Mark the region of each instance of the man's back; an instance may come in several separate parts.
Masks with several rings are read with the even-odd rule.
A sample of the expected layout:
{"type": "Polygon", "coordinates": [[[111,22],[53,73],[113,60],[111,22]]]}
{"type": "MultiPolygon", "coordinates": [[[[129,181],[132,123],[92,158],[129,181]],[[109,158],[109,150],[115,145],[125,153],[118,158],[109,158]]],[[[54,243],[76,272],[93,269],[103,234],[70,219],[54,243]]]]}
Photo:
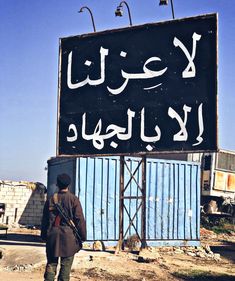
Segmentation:
{"type": "Polygon", "coordinates": [[[43,219],[42,226],[42,238],[46,236],[47,244],[47,254],[52,255],[55,257],[65,257],[74,255],[78,251],[80,250],[80,246],[77,242],[72,229],[68,226],[65,220],[61,218],[56,208],[55,207],[55,203],[59,202],[69,218],[73,221],[78,230],[81,238],[84,242],[86,239],[86,227],[81,205],[79,199],[69,191],[60,191],[53,195],[46,203],[44,209],[43,219]]]}
{"type": "Polygon", "coordinates": [[[77,227],[79,235],[84,242],[86,239],[86,226],[80,202],[76,196],[69,192],[69,186],[71,182],[70,176],[64,173],[57,176],[57,185],[59,192],[54,194],[51,198],[47,200],[44,206],[41,228],[41,238],[46,241],[46,246],[47,262],[44,277],[44,281],[53,281],[56,275],[58,263],[60,258],[60,268],[58,280],[69,280],[72,265],[74,258],[74,254],[79,251],[82,245],[77,240],[72,229],[67,222],[71,222],[77,227]]]}

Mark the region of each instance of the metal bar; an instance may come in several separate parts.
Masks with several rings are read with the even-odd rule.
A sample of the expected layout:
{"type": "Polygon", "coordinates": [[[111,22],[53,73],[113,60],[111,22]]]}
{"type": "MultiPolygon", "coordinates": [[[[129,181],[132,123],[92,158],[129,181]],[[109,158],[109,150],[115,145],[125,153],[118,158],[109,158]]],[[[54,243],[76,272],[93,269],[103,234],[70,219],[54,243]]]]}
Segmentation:
{"type": "Polygon", "coordinates": [[[116,247],[115,253],[117,254],[119,251],[123,249],[123,235],[124,229],[123,231],[124,225],[123,217],[124,209],[124,198],[123,200],[124,192],[124,156],[120,156],[120,184],[119,201],[119,239],[118,243],[116,247]]]}
{"type": "Polygon", "coordinates": [[[174,10],[173,0],[171,0],[171,5],[172,15],[173,19],[175,19],[174,10]]]}
{"type": "Polygon", "coordinates": [[[119,241],[115,252],[118,253],[123,247],[123,241],[132,225],[134,229],[141,242],[141,248],[145,248],[147,246],[146,241],[146,157],[142,155],[142,158],[134,172],[131,171],[125,161],[124,157],[120,155],[120,188],[119,203],[120,201],[119,208],[119,241]],[[124,203],[124,199],[136,199],[136,200],[140,199],[141,201],[135,213],[131,219],[130,211],[128,211],[124,203]],[[125,196],[125,191],[133,179],[137,185],[138,189],[136,190],[140,190],[142,196],[125,196]],[[134,221],[140,209],[141,209],[141,236],[138,232],[137,228],[134,223],[134,221]],[[134,176],[139,169],[142,164],[142,180],[141,182],[142,188],[139,184],[134,176]],[[124,170],[125,166],[129,172],[130,176],[130,180],[128,182],[124,187],[124,170]],[[130,221],[124,235],[124,208],[130,221]]]}
{"type": "MultiPolygon", "coordinates": [[[[132,202],[131,198],[129,198],[125,201],[124,199],[124,205],[125,203],[128,199],[129,214],[129,222],[132,215],[132,202]]],[[[133,181],[130,181],[129,188],[129,196],[132,196],[132,189],[133,181]]],[[[130,161],[129,164],[130,164],[129,167],[132,172],[133,170],[133,161],[130,161]]],[[[131,235],[131,226],[129,229],[129,235],[131,235]]],[[[125,163],[127,163],[126,161],[125,163]]],[[[125,208],[125,205],[124,206],[125,208]]]]}
{"type": "Polygon", "coordinates": [[[94,32],[96,32],[96,27],[95,26],[93,14],[90,8],[86,6],[85,6],[81,8],[79,12],[79,13],[83,12],[84,9],[87,9],[90,15],[93,27],[94,32]]]}
{"type": "MultiPolygon", "coordinates": [[[[93,167],[93,199],[92,197],[93,206],[95,206],[95,195],[96,187],[95,189],[96,185],[96,179],[95,160],[94,158],[93,167]]],[[[95,210],[93,207],[92,212],[92,220],[93,234],[93,238],[95,241],[95,210]]]]}
{"type": "Polygon", "coordinates": [[[169,167],[168,187],[168,208],[167,210],[168,214],[167,219],[168,217],[167,228],[167,238],[170,239],[170,222],[171,218],[170,216],[171,202],[170,204],[171,196],[171,182],[172,178],[171,171],[171,164],[169,167]]]}
{"type": "Polygon", "coordinates": [[[117,160],[115,160],[115,183],[114,198],[114,237],[116,238],[117,233],[116,229],[117,223],[116,218],[117,210],[116,206],[117,208],[117,195],[116,197],[117,191],[117,179],[116,181],[117,177],[117,160]]]}
{"type": "Polygon", "coordinates": [[[139,162],[137,167],[134,172],[133,174],[126,163],[126,162],[125,160],[125,165],[127,168],[131,176],[131,177],[125,187],[124,191],[125,191],[132,180],[133,179],[134,179],[137,185],[140,189],[141,190],[140,186],[139,185],[134,176],[138,170],[141,164],[141,161],[139,162]]]}
{"type": "Polygon", "coordinates": [[[128,166],[127,166],[125,162],[125,165],[129,172],[131,176],[131,177],[126,186],[125,185],[125,189],[124,192],[126,190],[132,179],[134,180],[138,188],[141,190],[141,188],[139,184],[136,180],[134,176],[137,171],[139,168],[141,164],[141,161],[140,161],[136,169],[132,175],[132,173],[128,166]]]}
{"type": "Polygon", "coordinates": [[[159,184],[158,175],[158,164],[160,163],[156,163],[156,167],[155,170],[156,168],[155,183],[155,197],[154,212],[154,220],[155,224],[154,231],[154,237],[156,240],[157,234],[157,226],[156,228],[157,220],[157,206],[158,190],[158,182],[159,184]]]}
{"type": "Polygon", "coordinates": [[[59,63],[58,80],[57,98],[57,119],[56,136],[56,156],[59,156],[59,144],[60,146],[59,138],[60,132],[59,128],[60,114],[60,105],[61,89],[61,85],[62,77],[61,79],[62,61],[62,49],[61,42],[62,40],[60,38],[59,49],[59,63]]]}
{"type": "Polygon", "coordinates": [[[185,188],[186,184],[186,168],[185,165],[183,170],[184,172],[184,217],[183,215],[184,219],[184,240],[186,236],[186,218],[187,214],[186,214],[187,194],[187,189],[185,188]]]}
{"type": "Polygon", "coordinates": [[[180,204],[179,200],[180,196],[180,164],[178,164],[178,170],[177,177],[178,175],[177,181],[178,185],[177,186],[178,190],[177,191],[178,200],[176,201],[178,201],[177,208],[177,239],[179,239],[179,227],[180,229],[179,224],[180,221],[179,216],[180,204]]]}
{"type": "MultiPolygon", "coordinates": [[[[137,196],[136,205],[136,210],[138,206],[138,202],[139,204],[138,199],[141,199],[142,201],[142,197],[143,196],[139,196],[139,189],[138,187],[137,189],[136,198],[137,196]]],[[[141,173],[140,173],[138,169],[137,177],[137,181],[139,182],[141,173]]],[[[138,215],[136,218],[136,226],[138,230],[138,215]]],[[[142,193],[140,194],[141,195],[142,195],[142,193]]]]}
{"type": "Polygon", "coordinates": [[[163,239],[163,232],[164,222],[163,218],[164,210],[164,187],[166,176],[166,172],[165,165],[162,165],[162,172],[161,179],[162,177],[161,186],[161,199],[162,197],[161,204],[161,239],[163,239]]]}
{"type": "Polygon", "coordinates": [[[129,226],[128,227],[123,237],[124,240],[125,238],[127,233],[131,226],[131,224],[134,228],[139,239],[141,240],[141,238],[138,232],[138,231],[135,226],[133,222],[135,218],[136,217],[139,210],[142,205],[142,202],[141,202],[132,219],[131,218],[129,213],[125,205],[124,204],[124,209],[125,209],[130,220],[129,226]]]}
{"type": "Polygon", "coordinates": [[[129,6],[126,1],[120,1],[122,2],[118,5],[122,7],[123,4],[125,4],[127,8],[128,12],[129,19],[130,25],[131,27],[132,25],[132,20],[129,6]]]}
{"type": "Polygon", "coordinates": [[[143,196],[142,200],[141,219],[141,248],[146,248],[147,244],[146,243],[146,156],[143,156],[142,159],[142,198],[143,196]]]}
{"type": "Polygon", "coordinates": [[[87,199],[88,195],[87,196],[88,192],[87,194],[88,179],[88,158],[86,158],[85,163],[86,161],[85,165],[86,163],[86,171],[85,186],[85,218],[87,221],[87,203],[88,197],[87,199]]]}
{"type": "MultiPolygon", "coordinates": [[[[199,241],[200,237],[200,206],[198,206],[198,200],[200,200],[200,188],[198,188],[198,182],[197,180],[196,189],[196,213],[197,219],[196,228],[197,228],[196,233],[196,237],[199,241]]],[[[196,177],[198,180],[198,176],[199,168],[197,170],[196,177]]],[[[199,181],[199,185],[200,187],[200,183],[199,181]]]]}
{"type": "MultiPolygon", "coordinates": [[[[189,197],[190,203],[190,210],[193,210],[192,203],[193,205],[192,200],[192,180],[193,172],[193,168],[194,167],[190,166],[190,187],[189,191],[190,191],[189,197]]],[[[192,216],[189,216],[190,226],[190,238],[191,240],[193,236],[192,225],[192,216]]]]}
{"type": "Polygon", "coordinates": [[[122,199],[141,199],[144,197],[140,196],[123,196],[122,199]]]}
{"type": "MultiPolygon", "coordinates": [[[[147,198],[150,198],[150,196],[152,197],[151,183],[152,173],[152,166],[150,162],[149,165],[149,169],[148,167],[149,175],[148,180],[146,178],[146,182],[148,181],[148,187],[147,185],[146,189],[147,195],[146,193],[147,198]]],[[[149,236],[150,232],[150,223],[151,219],[150,221],[151,205],[152,204],[151,201],[153,200],[147,200],[148,207],[146,211],[147,211],[147,214],[146,215],[148,219],[147,220],[146,231],[149,236]]],[[[148,163],[145,164],[148,166],[148,163]]]]}
{"type": "Polygon", "coordinates": [[[100,198],[101,210],[101,238],[103,241],[103,190],[104,184],[103,180],[104,174],[104,159],[101,159],[101,194],[100,198]]]}
{"type": "Polygon", "coordinates": [[[110,170],[110,159],[108,159],[108,164],[107,177],[106,186],[107,190],[106,197],[106,220],[107,220],[106,224],[106,228],[107,240],[109,237],[109,223],[108,225],[109,219],[109,203],[108,205],[109,199],[109,186],[110,170]]]}
{"type": "Polygon", "coordinates": [[[176,215],[174,209],[175,211],[176,197],[175,199],[176,189],[176,164],[173,164],[173,225],[172,223],[173,229],[172,238],[175,238],[175,217],[176,215]]]}

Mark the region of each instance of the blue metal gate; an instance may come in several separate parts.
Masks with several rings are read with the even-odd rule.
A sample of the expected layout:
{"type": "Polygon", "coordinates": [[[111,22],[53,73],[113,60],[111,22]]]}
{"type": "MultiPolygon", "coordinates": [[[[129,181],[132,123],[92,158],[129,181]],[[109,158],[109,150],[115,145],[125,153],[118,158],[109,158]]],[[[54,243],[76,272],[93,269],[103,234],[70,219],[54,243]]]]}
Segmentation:
{"type": "MultiPolygon", "coordinates": [[[[200,164],[194,162],[154,159],[148,158],[146,169],[146,223],[145,228],[147,245],[199,245],[200,233],[200,164]]],[[[87,237],[89,241],[100,240],[110,242],[119,240],[119,216],[120,168],[119,157],[100,157],[98,158],[77,158],[76,163],[76,173],[74,177],[75,186],[71,188],[75,194],[79,196],[83,207],[87,225],[87,237]]],[[[140,191],[137,185],[141,185],[142,178],[141,169],[137,169],[139,158],[124,157],[128,167],[124,171],[124,184],[130,183],[125,192],[125,206],[128,212],[124,212],[124,233],[127,229],[127,236],[137,234],[132,224],[129,228],[130,222],[130,218],[134,217],[133,223],[139,234],[141,231],[141,212],[136,212],[140,203],[140,199],[133,200],[134,197],[140,197],[140,191]],[[135,181],[130,181],[129,169],[133,174],[136,169],[135,181]]],[[[61,165],[54,165],[50,167],[50,160],[49,163],[49,174],[59,174],[56,168],[61,165]]],[[[55,175],[47,178],[51,178],[56,179],[55,175]]],[[[58,162],[63,161],[58,158],[58,162]]],[[[53,184],[48,183],[50,187],[53,184]]]]}

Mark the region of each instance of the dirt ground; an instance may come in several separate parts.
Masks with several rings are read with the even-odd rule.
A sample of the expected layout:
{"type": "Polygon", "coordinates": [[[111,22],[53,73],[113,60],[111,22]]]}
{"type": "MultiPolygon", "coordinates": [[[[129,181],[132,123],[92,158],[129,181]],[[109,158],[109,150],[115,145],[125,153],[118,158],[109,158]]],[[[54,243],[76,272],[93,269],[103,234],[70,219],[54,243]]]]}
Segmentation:
{"type": "MultiPolygon", "coordinates": [[[[176,248],[172,247],[158,248],[151,248],[138,252],[131,252],[127,250],[118,254],[114,253],[113,248],[109,248],[105,251],[94,251],[90,245],[84,244],[85,250],[80,251],[75,257],[70,280],[73,281],[88,281],[114,280],[118,281],[125,280],[129,281],[178,280],[206,280],[211,281],[215,280],[226,281],[235,280],[235,232],[228,234],[222,234],[218,235],[206,229],[201,229],[201,241],[202,247],[194,247],[176,248]]],[[[43,276],[45,264],[45,245],[39,240],[39,230],[19,229],[9,232],[7,239],[0,232],[0,280],[9,281],[20,281],[31,280],[36,281],[43,280],[43,276]]]]}

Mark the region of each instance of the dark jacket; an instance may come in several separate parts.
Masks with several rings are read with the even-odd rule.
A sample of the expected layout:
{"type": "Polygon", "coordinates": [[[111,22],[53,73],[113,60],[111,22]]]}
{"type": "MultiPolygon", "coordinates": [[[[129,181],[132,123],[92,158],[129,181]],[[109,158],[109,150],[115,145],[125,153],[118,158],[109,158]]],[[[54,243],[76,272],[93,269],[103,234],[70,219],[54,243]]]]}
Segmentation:
{"type": "MultiPolygon", "coordinates": [[[[41,226],[41,238],[46,241],[46,247],[47,255],[54,257],[69,257],[74,255],[81,248],[77,242],[72,229],[71,229],[62,218],[58,226],[55,226],[55,220],[58,214],[57,210],[54,207],[53,196],[48,200],[47,200],[44,206],[42,221],[41,226]]],[[[81,205],[79,199],[73,194],[69,191],[64,192],[60,191],[58,194],[58,200],[66,213],[73,221],[77,227],[81,238],[84,242],[86,239],[86,225],[81,205]]]]}

